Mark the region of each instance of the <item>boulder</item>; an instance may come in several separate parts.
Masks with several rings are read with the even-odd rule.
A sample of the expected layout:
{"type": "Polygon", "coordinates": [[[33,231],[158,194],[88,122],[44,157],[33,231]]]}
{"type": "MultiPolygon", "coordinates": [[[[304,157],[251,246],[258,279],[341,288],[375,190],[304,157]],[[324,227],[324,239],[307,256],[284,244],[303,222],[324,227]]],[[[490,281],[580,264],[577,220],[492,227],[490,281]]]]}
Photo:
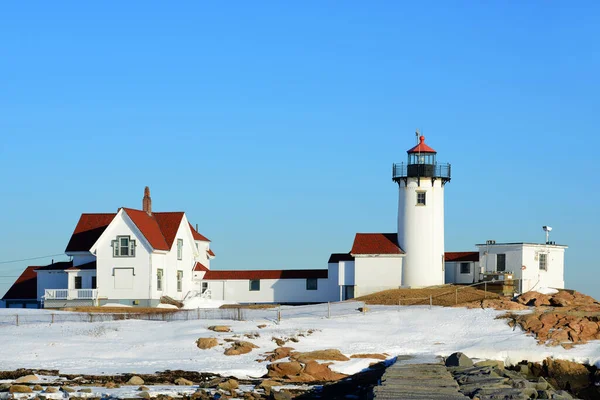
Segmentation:
{"type": "Polygon", "coordinates": [[[336,381],[345,378],[347,375],[335,372],[330,370],[328,364],[320,364],[313,360],[306,362],[303,373],[311,376],[317,381],[336,381]]]}
{"type": "Polygon", "coordinates": [[[280,382],[268,379],[261,381],[261,383],[255,388],[263,389],[266,395],[270,395],[272,387],[274,386],[278,386],[282,385],[280,382]]]}
{"type": "Polygon", "coordinates": [[[278,360],[289,357],[294,348],[290,347],[277,347],[273,352],[269,353],[267,353],[265,360],[268,361],[272,362],[278,360]]]}
{"type": "Polygon", "coordinates": [[[517,302],[524,305],[537,307],[542,306],[550,306],[550,296],[535,291],[531,291],[523,294],[517,298],[517,302]]]}
{"type": "Polygon", "coordinates": [[[29,386],[18,384],[12,384],[9,389],[9,393],[33,393],[33,391],[29,386]]]}
{"type": "Polygon", "coordinates": [[[232,346],[226,349],[224,353],[225,355],[229,356],[245,354],[250,353],[254,348],[258,348],[259,347],[250,342],[244,341],[236,341],[234,342],[233,342],[232,346]]]}
{"type": "Polygon", "coordinates": [[[292,395],[289,391],[283,390],[280,391],[271,393],[271,399],[274,400],[292,400],[292,395]]]}
{"type": "Polygon", "coordinates": [[[493,360],[483,360],[474,364],[474,366],[479,367],[489,367],[496,368],[502,370],[504,369],[505,365],[503,361],[493,360]]]}
{"type": "Polygon", "coordinates": [[[367,353],[361,354],[363,353],[359,354],[354,354],[350,356],[351,360],[353,358],[368,358],[373,359],[386,360],[388,357],[382,354],[376,353],[367,353]]]}
{"type": "Polygon", "coordinates": [[[218,386],[219,389],[227,391],[232,392],[239,387],[239,384],[237,380],[233,379],[228,379],[227,381],[219,383],[218,386]]]}
{"type": "Polygon", "coordinates": [[[144,380],[141,377],[137,376],[132,376],[126,383],[126,385],[135,385],[137,386],[142,385],[144,384],[144,380]]]}
{"type": "Polygon", "coordinates": [[[278,345],[277,346],[281,347],[285,345],[286,341],[280,338],[272,337],[271,341],[276,341],[274,342],[278,345]]]}
{"type": "Polygon", "coordinates": [[[591,384],[591,373],[584,365],[570,361],[548,358],[544,360],[544,366],[548,373],[548,379],[552,385],[559,389],[569,390],[575,393],[591,384]]]}
{"type": "Polygon", "coordinates": [[[182,377],[175,379],[174,383],[177,385],[182,386],[192,386],[193,384],[193,382],[182,377]]]}
{"type": "Polygon", "coordinates": [[[63,386],[59,389],[66,393],[73,393],[77,391],[73,388],[67,386],[63,386]]]}
{"type": "Polygon", "coordinates": [[[202,350],[209,349],[218,345],[218,342],[216,338],[199,338],[196,342],[197,347],[202,350]]]}
{"type": "Polygon", "coordinates": [[[563,290],[553,295],[550,299],[550,304],[553,306],[560,307],[564,307],[572,305],[575,303],[575,297],[571,294],[568,292],[563,290]]]}
{"type": "Polygon", "coordinates": [[[10,388],[11,384],[9,383],[0,383],[0,392],[7,392],[10,388]]]}
{"type": "Polygon", "coordinates": [[[119,387],[120,386],[114,383],[115,382],[109,381],[111,382],[107,382],[104,386],[106,388],[111,389],[119,387]]]}
{"type": "Polygon", "coordinates": [[[450,367],[469,367],[473,366],[473,361],[468,357],[462,353],[461,352],[457,352],[452,354],[447,358],[445,362],[445,366],[450,367]]]}
{"type": "Polygon", "coordinates": [[[288,383],[310,383],[315,381],[314,377],[303,372],[302,372],[297,375],[291,375],[285,376],[285,381],[288,383]]]}
{"type": "Polygon", "coordinates": [[[13,382],[17,384],[26,383],[30,383],[39,381],[39,379],[37,375],[31,374],[32,375],[28,375],[22,376],[18,378],[13,382]]]}
{"type": "Polygon", "coordinates": [[[52,386],[48,386],[48,388],[47,386],[44,392],[47,393],[56,393],[58,392],[58,388],[52,386]]]}
{"type": "Polygon", "coordinates": [[[299,362],[295,361],[291,361],[289,362],[281,362],[269,364],[267,367],[267,376],[271,378],[283,378],[287,376],[292,376],[300,374],[303,368],[299,362]]]}
{"type": "Polygon", "coordinates": [[[41,385],[37,384],[35,386],[34,384],[33,390],[36,391],[42,391],[43,389],[43,387],[41,385]]]}
{"type": "Polygon", "coordinates": [[[151,397],[148,391],[143,391],[137,395],[140,396],[138,397],[145,399],[150,399],[151,397]]]}
{"type": "Polygon", "coordinates": [[[92,389],[90,388],[82,388],[78,390],[78,392],[83,393],[92,393],[92,389]]]}
{"type": "Polygon", "coordinates": [[[312,360],[335,361],[347,361],[351,359],[342,354],[339,350],[335,349],[326,349],[324,350],[320,350],[308,352],[295,352],[290,355],[290,358],[296,360],[300,362],[305,363],[312,360]]]}
{"type": "Polygon", "coordinates": [[[231,332],[231,330],[230,326],[222,325],[217,325],[213,326],[209,326],[207,329],[217,332],[231,332]]]}
{"type": "Polygon", "coordinates": [[[146,386],[143,385],[139,387],[138,390],[139,391],[149,391],[149,388],[146,386]]]}
{"type": "Polygon", "coordinates": [[[262,329],[267,327],[267,325],[265,324],[261,324],[256,326],[258,327],[256,328],[262,329]]]}

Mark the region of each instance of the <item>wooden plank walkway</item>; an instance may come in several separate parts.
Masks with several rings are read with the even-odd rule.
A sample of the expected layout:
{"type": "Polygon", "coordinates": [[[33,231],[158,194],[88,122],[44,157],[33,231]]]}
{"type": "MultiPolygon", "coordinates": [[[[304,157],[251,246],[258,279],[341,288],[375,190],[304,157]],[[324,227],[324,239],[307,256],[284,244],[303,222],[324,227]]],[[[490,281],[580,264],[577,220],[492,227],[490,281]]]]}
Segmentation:
{"type": "Polygon", "coordinates": [[[382,385],[374,387],[374,399],[381,400],[423,400],[427,399],[432,400],[465,400],[470,398],[458,392],[459,386],[450,373],[443,364],[408,364],[402,365],[395,363],[387,369],[382,378],[382,385]]]}

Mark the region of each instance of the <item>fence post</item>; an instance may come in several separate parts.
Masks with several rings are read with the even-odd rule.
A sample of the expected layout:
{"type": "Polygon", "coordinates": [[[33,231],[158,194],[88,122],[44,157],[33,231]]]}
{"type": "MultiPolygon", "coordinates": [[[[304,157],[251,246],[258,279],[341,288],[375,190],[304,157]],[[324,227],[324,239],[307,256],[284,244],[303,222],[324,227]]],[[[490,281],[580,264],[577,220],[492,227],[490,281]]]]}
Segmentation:
{"type": "Polygon", "coordinates": [[[278,324],[281,322],[281,305],[279,305],[278,308],[277,314],[278,324]]]}
{"type": "Polygon", "coordinates": [[[328,304],[328,314],[327,318],[330,318],[331,316],[331,311],[330,302],[326,303],[328,304]]]}
{"type": "Polygon", "coordinates": [[[19,316],[17,313],[16,318],[16,326],[19,326],[19,316]]]}
{"type": "Polygon", "coordinates": [[[197,308],[197,319],[200,320],[200,308],[197,308]]]}
{"type": "Polygon", "coordinates": [[[458,304],[458,288],[456,288],[455,295],[455,304],[458,304]]]}
{"type": "Polygon", "coordinates": [[[237,315],[238,313],[237,317],[237,320],[240,321],[242,320],[241,315],[241,307],[237,307],[239,308],[236,310],[238,310],[237,315]]]}
{"type": "Polygon", "coordinates": [[[487,281],[485,281],[484,284],[484,299],[487,298],[487,281]]]}
{"type": "Polygon", "coordinates": [[[430,296],[430,307],[429,307],[431,310],[433,302],[432,301],[432,295],[430,294],[429,298],[430,296]]]}
{"type": "Polygon", "coordinates": [[[90,313],[90,323],[93,322],[93,314],[90,313]]]}
{"type": "Polygon", "coordinates": [[[398,312],[400,312],[401,304],[401,299],[399,299],[398,302],[398,312]]]}
{"type": "Polygon", "coordinates": [[[55,315],[53,312],[51,315],[51,324],[55,323],[54,322],[55,315]]]}

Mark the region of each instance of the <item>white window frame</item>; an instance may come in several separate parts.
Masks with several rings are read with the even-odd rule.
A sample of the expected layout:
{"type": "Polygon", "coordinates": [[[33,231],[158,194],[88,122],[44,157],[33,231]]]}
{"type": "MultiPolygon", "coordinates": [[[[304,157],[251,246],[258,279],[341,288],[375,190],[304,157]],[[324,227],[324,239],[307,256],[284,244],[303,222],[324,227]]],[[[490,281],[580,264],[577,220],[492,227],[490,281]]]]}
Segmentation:
{"type": "Polygon", "coordinates": [[[182,292],[183,280],[183,270],[178,270],[177,273],[177,290],[178,292],[182,292]]]}
{"type": "Polygon", "coordinates": [[[426,191],[416,191],[416,205],[419,206],[426,206],[426,191]],[[420,196],[422,196],[422,202],[420,197],[420,196]]]}
{"type": "Polygon", "coordinates": [[[538,262],[539,270],[546,271],[548,270],[548,254],[546,253],[539,253],[538,256],[538,262]]]}
{"type": "Polygon", "coordinates": [[[177,258],[178,260],[182,260],[183,256],[183,239],[177,239],[177,258]]]}
{"type": "Polygon", "coordinates": [[[164,273],[163,269],[157,269],[157,273],[156,276],[157,280],[156,281],[157,287],[157,291],[163,291],[163,283],[164,273]]]}
{"type": "Polygon", "coordinates": [[[113,257],[135,257],[136,241],[131,239],[129,235],[118,235],[115,240],[111,241],[111,244],[113,248],[113,257]],[[122,245],[122,240],[127,240],[127,245],[122,245]],[[128,254],[123,255],[123,249],[126,249],[128,254]]]}

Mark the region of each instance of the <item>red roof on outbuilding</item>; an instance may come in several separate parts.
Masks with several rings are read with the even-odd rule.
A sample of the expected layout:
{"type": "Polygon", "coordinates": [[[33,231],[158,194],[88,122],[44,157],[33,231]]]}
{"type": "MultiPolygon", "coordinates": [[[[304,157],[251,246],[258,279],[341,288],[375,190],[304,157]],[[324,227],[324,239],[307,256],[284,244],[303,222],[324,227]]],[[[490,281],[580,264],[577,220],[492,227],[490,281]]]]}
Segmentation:
{"type": "Polygon", "coordinates": [[[407,153],[411,154],[412,153],[438,153],[433,149],[425,144],[425,137],[420,135],[419,140],[420,140],[419,144],[408,150],[407,153]]]}
{"type": "Polygon", "coordinates": [[[397,234],[393,233],[357,233],[350,253],[352,256],[359,254],[367,255],[372,254],[404,254],[404,251],[399,246],[397,240],[397,234]]]}
{"type": "Polygon", "coordinates": [[[116,213],[101,213],[97,214],[91,213],[85,213],[81,215],[65,251],[66,252],[88,251],[112,221],[116,215],[116,213]]]}
{"type": "Polygon", "coordinates": [[[444,259],[447,262],[469,262],[467,261],[478,262],[479,260],[479,252],[446,252],[444,259]]]}
{"type": "Polygon", "coordinates": [[[3,300],[30,299],[37,299],[37,274],[35,271],[41,267],[33,266],[28,266],[22,273],[15,282],[5,294],[2,299],[3,300]]]}
{"type": "Polygon", "coordinates": [[[328,270],[324,269],[320,270],[314,269],[309,270],[239,270],[219,271],[209,270],[204,276],[203,280],[247,280],[270,279],[300,279],[313,278],[326,279],[328,276],[328,270]]]}

